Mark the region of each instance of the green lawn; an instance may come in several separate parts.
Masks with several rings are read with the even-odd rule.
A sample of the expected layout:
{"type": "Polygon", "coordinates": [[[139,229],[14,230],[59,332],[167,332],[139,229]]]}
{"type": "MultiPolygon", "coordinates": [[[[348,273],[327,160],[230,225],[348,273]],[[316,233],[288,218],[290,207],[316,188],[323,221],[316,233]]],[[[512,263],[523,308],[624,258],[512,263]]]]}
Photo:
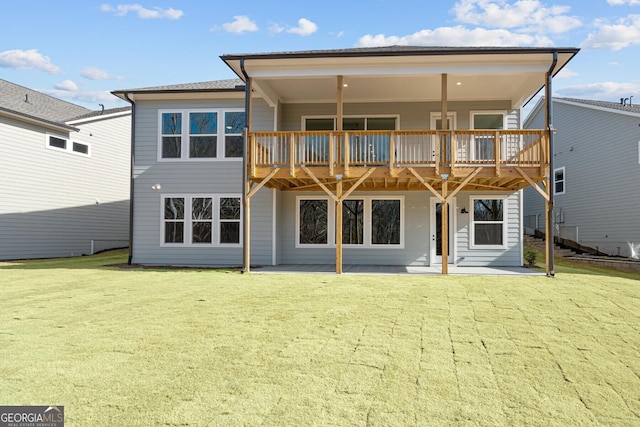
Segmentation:
{"type": "Polygon", "coordinates": [[[640,420],[640,275],[617,276],[605,270],[583,270],[559,263],[556,277],[367,276],[243,274],[230,270],[172,269],[126,269],[104,266],[124,262],[126,255],[123,251],[73,259],[0,263],[0,405],[64,405],[67,426],[226,426],[230,425],[453,426],[639,426],[640,420]]]}

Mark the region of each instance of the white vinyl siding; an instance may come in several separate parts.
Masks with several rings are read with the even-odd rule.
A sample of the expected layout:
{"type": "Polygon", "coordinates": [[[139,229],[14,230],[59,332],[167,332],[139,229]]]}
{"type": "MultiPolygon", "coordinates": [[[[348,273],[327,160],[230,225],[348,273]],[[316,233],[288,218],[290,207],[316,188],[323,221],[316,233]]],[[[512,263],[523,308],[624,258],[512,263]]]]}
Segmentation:
{"type": "Polygon", "coordinates": [[[68,133],[54,132],[49,129],[7,117],[0,117],[0,133],[2,137],[0,179],[2,183],[3,195],[0,211],[0,259],[18,259],[75,256],[91,253],[92,243],[95,251],[118,247],[126,247],[128,243],[130,162],[131,148],[131,115],[129,114],[107,118],[100,117],[73,125],[79,130],[68,133]],[[49,135],[66,141],[66,148],[75,141],[90,146],[90,155],[49,147],[49,135]]]}

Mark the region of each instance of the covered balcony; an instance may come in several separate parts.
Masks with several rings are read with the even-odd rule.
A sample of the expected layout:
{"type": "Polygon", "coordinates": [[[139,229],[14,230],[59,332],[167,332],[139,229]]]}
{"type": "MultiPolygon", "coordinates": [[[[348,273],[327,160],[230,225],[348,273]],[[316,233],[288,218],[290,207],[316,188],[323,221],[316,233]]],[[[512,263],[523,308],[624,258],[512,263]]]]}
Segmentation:
{"type": "Polygon", "coordinates": [[[347,190],[357,183],[362,190],[404,191],[425,189],[425,184],[440,191],[442,177],[446,176],[452,189],[464,184],[466,189],[499,190],[517,190],[543,180],[547,171],[549,147],[547,133],[543,130],[424,130],[420,131],[340,131],[252,132],[249,136],[248,162],[250,179],[258,183],[268,178],[263,185],[284,190],[321,190],[321,185],[333,189],[340,180],[347,190]]]}
{"type": "MultiPolygon", "coordinates": [[[[520,109],[543,88],[547,99],[551,98],[552,77],[560,71],[579,50],[574,48],[528,48],[387,46],[375,48],[227,55],[221,57],[246,83],[245,108],[248,115],[244,159],[244,271],[249,271],[250,200],[261,187],[269,187],[287,191],[322,191],[336,203],[336,273],[342,272],[342,203],[355,191],[391,191],[426,190],[442,203],[442,230],[448,230],[448,205],[461,190],[513,191],[532,185],[547,202],[547,240],[552,239],[553,189],[548,176],[553,169],[553,133],[551,103],[547,102],[546,119],[539,130],[521,130],[520,109]],[[449,122],[449,112],[464,111],[466,116],[475,110],[498,110],[508,111],[509,120],[493,129],[485,129],[469,122],[458,127],[449,122]],[[350,130],[343,127],[343,118],[352,114],[382,114],[397,114],[398,120],[392,130],[350,130]],[[307,130],[302,122],[306,116],[331,116],[331,130],[307,130]],[[273,110],[273,123],[253,119],[253,104],[258,98],[273,110]]],[[[447,274],[447,233],[443,233],[442,273],[447,274]]],[[[553,248],[547,243],[547,275],[553,275],[553,248]]]]}

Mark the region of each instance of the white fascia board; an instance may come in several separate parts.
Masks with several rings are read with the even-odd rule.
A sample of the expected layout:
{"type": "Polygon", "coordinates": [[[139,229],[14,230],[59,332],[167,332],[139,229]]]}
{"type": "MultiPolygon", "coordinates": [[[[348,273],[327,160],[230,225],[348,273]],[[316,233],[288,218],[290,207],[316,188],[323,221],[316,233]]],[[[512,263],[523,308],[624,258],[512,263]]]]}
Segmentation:
{"type": "Polygon", "coordinates": [[[102,120],[106,120],[119,117],[126,116],[130,116],[132,113],[131,109],[127,111],[119,111],[121,112],[93,116],[85,118],[69,121],[65,123],[72,125],[78,125],[86,123],[91,122],[102,120]]]}

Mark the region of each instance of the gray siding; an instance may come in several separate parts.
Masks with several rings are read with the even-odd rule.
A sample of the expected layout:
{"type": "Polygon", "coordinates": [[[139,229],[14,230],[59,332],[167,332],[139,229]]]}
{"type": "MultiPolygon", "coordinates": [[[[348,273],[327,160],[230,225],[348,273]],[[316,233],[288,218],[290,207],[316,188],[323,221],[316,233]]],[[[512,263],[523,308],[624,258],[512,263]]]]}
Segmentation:
{"type": "MultiPolygon", "coordinates": [[[[137,129],[136,152],[134,234],[133,262],[160,265],[237,266],[242,263],[242,248],[207,247],[163,247],[160,242],[161,230],[161,198],[163,194],[240,194],[242,190],[241,161],[195,162],[157,162],[157,149],[158,109],[226,108],[242,108],[243,100],[141,102],[137,103],[136,124],[137,129]],[[157,183],[161,184],[162,191],[155,191],[150,188],[157,183]]],[[[295,244],[296,232],[296,196],[324,196],[323,192],[285,192],[262,189],[251,200],[251,264],[256,265],[270,265],[274,258],[273,248],[275,243],[275,263],[280,264],[298,264],[302,263],[331,264],[335,262],[335,248],[297,248],[295,244]]],[[[424,266],[430,264],[430,202],[432,195],[427,191],[380,193],[357,192],[352,196],[404,196],[404,248],[344,248],[343,259],[344,264],[372,264],[424,266]]],[[[468,248],[468,215],[455,210],[457,230],[455,244],[458,263],[466,265],[521,265],[519,194],[514,194],[508,200],[507,207],[509,228],[507,249],[490,252],[468,248]]],[[[335,104],[278,104],[277,112],[261,101],[253,101],[253,130],[273,130],[275,116],[281,130],[300,130],[302,116],[335,114],[335,104]]],[[[346,104],[345,115],[399,114],[401,129],[424,129],[429,127],[430,111],[439,111],[439,103],[380,103],[376,104],[346,104]]],[[[518,127],[519,119],[518,112],[509,110],[507,102],[485,103],[449,103],[449,111],[456,111],[458,128],[469,128],[470,111],[495,110],[508,110],[508,127],[518,127]]],[[[458,201],[468,201],[469,194],[463,193],[458,196],[458,201]]]]}
{"type": "MultiPolygon", "coordinates": [[[[571,239],[577,233],[579,243],[599,249],[609,254],[630,256],[628,242],[640,243],[640,221],[637,216],[640,211],[640,175],[638,129],[639,117],[610,110],[606,111],[554,100],[553,111],[553,123],[557,131],[554,139],[555,145],[554,169],[565,167],[565,194],[556,195],[554,217],[565,221],[558,224],[563,235],[571,239]]],[[[525,215],[531,219],[538,215],[540,219],[540,227],[544,229],[544,199],[532,189],[526,189],[525,194],[525,215]]],[[[535,110],[527,126],[539,126],[544,119],[544,109],[535,110]]]]}
{"type": "MultiPolygon", "coordinates": [[[[345,103],[344,108],[344,115],[400,115],[400,130],[413,130],[428,129],[430,125],[430,113],[440,111],[440,103],[435,102],[415,103],[345,103]]],[[[502,110],[507,111],[507,127],[517,129],[519,126],[519,115],[517,110],[512,110],[508,102],[500,101],[493,102],[448,102],[448,113],[456,112],[457,118],[457,129],[470,129],[470,111],[495,110],[502,110]]],[[[281,108],[281,130],[290,131],[301,130],[302,116],[336,115],[336,104],[283,104],[281,108]]]]}
{"type": "MultiPolygon", "coordinates": [[[[501,193],[461,192],[456,199],[456,209],[452,209],[453,223],[455,230],[453,258],[458,266],[522,266],[522,256],[520,210],[520,193],[501,193]],[[494,196],[497,195],[506,196],[507,242],[505,249],[488,249],[470,248],[469,237],[469,213],[460,213],[463,206],[470,212],[469,200],[471,196],[494,196]]],[[[404,213],[405,217],[404,238],[404,249],[370,248],[343,247],[343,264],[399,265],[422,266],[430,265],[430,203],[433,194],[427,191],[413,191],[408,192],[354,192],[353,198],[360,196],[404,196],[404,213]]],[[[312,248],[308,247],[303,248],[295,246],[296,232],[296,196],[323,197],[323,193],[315,192],[298,193],[290,192],[278,192],[278,264],[335,264],[335,247],[312,248]]]]}
{"type": "Polygon", "coordinates": [[[0,188],[0,259],[40,258],[83,255],[92,252],[91,240],[95,241],[94,250],[128,246],[130,138],[130,115],[88,122],[76,125],[80,130],[71,134],[49,133],[62,137],[71,138],[90,145],[90,157],[48,149],[45,128],[0,116],[0,180],[3,184],[0,188]]]}
{"type": "MultiPolygon", "coordinates": [[[[167,194],[242,194],[242,159],[194,162],[182,161],[157,161],[158,130],[158,109],[234,108],[244,108],[244,99],[224,100],[201,100],[156,102],[146,101],[137,103],[136,114],[136,142],[134,230],[133,262],[151,265],[222,266],[238,266],[242,264],[242,247],[161,247],[161,197],[167,194]],[[156,192],[151,187],[158,183],[163,187],[156,192]]],[[[271,190],[262,189],[252,198],[251,221],[251,250],[252,262],[262,264],[272,264],[273,194],[271,190]]],[[[273,130],[273,110],[259,100],[253,103],[254,130],[273,130]]]]}
{"type": "Polygon", "coordinates": [[[456,227],[457,231],[456,240],[456,263],[460,266],[522,266],[522,258],[521,203],[521,193],[482,192],[462,193],[457,199],[457,222],[456,227]],[[505,202],[506,229],[507,241],[504,249],[471,248],[470,235],[470,224],[472,212],[470,201],[471,196],[476,197],[508,196],[505,202]],[[459,214],[463,206],[470,214],[459,214]]]}

